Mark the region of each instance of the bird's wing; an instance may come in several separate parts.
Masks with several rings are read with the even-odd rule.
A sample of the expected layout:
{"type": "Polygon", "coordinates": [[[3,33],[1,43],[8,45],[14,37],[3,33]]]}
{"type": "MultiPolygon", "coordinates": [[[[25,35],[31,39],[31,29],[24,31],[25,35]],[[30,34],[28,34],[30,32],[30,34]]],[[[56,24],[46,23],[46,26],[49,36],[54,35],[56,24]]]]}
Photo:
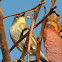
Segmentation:
{"type": "MultiPolygon", "coordinates": [[[[15,23],[10,29],[10,35],[14,43],[16,43],[19,39],[20,38],[24,35],[29,31],[29,26],[27,24],[23,23],[16,25],[15,23]]],[[[25,45],[26,38],[24,38],[17,46],[17,47],[20,51],[23,50],[23,46],[25,45]]],[[[36,38],[34,34],[32,36],[32,40],[31,45],[33,46],[36,45],[34,46],[38,45],[36,43],[36,38]]]]}

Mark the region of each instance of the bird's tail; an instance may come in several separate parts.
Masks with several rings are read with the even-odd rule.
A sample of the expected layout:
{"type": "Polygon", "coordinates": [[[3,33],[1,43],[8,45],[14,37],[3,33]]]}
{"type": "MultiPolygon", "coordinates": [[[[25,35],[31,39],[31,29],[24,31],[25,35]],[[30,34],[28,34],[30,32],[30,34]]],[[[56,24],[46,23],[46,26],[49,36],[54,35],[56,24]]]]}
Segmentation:
{"type": "Polygon", "coordinates": [[[40,60],[43,62],[49,62],[47,58],[43,53],[44,52],[40,51],[40,60]]]}

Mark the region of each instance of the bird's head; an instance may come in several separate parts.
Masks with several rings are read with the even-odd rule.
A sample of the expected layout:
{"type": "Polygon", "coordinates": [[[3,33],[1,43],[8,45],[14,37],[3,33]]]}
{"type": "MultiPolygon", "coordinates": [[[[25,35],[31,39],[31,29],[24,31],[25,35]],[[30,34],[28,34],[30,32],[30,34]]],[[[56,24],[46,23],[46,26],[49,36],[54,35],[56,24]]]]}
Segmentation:
{"type": "Polygon", "coordinates": [[[16,15],[13,21],[13,25],[15,23],[26,23],[25,18],[25,13],[23,13],[19,15],[16,15]]]}

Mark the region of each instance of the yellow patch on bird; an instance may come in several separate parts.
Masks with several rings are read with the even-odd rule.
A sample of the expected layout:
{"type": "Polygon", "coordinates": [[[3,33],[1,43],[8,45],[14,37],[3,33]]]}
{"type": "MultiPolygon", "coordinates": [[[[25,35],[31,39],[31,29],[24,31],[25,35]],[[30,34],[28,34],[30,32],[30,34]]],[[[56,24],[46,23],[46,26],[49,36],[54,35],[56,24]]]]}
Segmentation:
{"type": "Polygon", "coordinates": [[[48,21],[47,24],[52,24],[50,25],[54,26],[55,30],[58,31],[59,29],[59,27],[57,23],[53,21],[48,21]]]}
{"type": "Polygon", "coordinates": [[[20,17],[18,20],[19,23],[26,23],[25,18],[26,17],[20,17]]]}

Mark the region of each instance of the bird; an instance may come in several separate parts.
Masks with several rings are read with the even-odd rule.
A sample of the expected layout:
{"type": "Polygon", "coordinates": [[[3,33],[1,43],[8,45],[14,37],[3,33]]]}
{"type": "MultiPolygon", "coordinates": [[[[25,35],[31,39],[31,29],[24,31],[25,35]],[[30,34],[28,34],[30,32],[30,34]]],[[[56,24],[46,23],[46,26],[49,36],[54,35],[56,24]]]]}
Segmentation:
{"type": "MultiPolygon", "coordinates": [[[[14,43],[15,43],[20,39],[21,39],[23,35],[24,35],[29,31],[30,31],[29,27],[30,28],[26,23],[25,17],[25,13],[23,13],[19,15],[16,15],[14,19],[11,27],[10,28],[10,36],[13,42],[14,43]]],[[[26,37],[16,46],[18,50],[20,50],[22,53],[21,58],[24,59],[24,57],[27,53],[27,48],[26,41],[27,37],[26,37]],[[24,53],[23,54],[23,52],[24,52],[24,53]]],[[[35,35],[33,33],[32,35],[32,40],[31,38],[32,42],[31,40],[31,46],[30,55],[32,56],[36,56],[37,45],[36,40],[37,40],[35,35]]],[[[40,50],[40,60],[44,62],[48,62],[48,61],[47,57],[43,54],[42,50],[40,50]]]]}
{"type": "Polygon", "coordinates": [[[44,44],[45,52],[45,56],[48,58],[49,62],[62,62],[62,39],[59,33],[60,32],[61,32],[58,24],[60,24],[54,21],[51,21],[51,20],[47,22],[44,30],[43,36],[44,44]]]}

